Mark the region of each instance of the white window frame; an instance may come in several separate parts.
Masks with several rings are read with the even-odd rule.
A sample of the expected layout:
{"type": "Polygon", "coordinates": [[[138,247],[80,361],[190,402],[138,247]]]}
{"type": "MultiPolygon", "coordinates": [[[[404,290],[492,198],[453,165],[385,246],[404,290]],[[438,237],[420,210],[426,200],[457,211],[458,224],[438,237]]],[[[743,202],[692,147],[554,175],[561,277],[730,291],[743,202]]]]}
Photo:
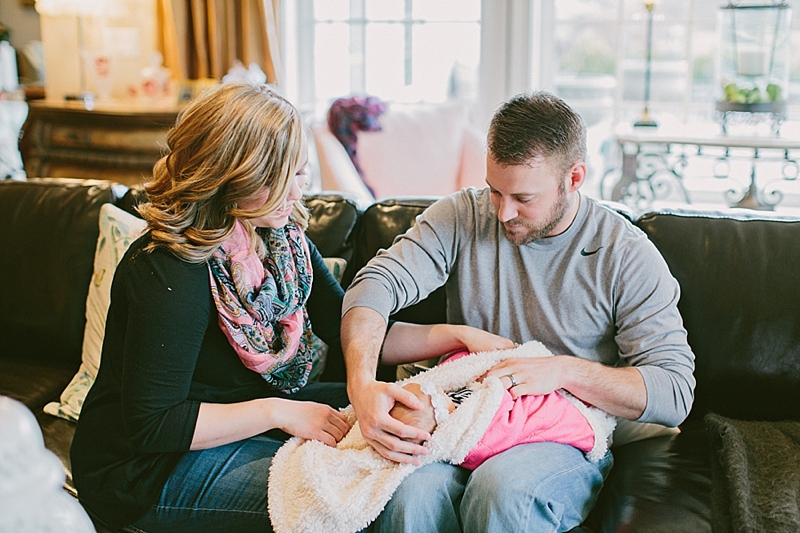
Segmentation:
{"type": "MultiPolygon", "coordinates": [[[[532,90],[555,91],[554,37],[555,33],[555,0],[483,0],[481,11],[481,52],[478,84],[478,99],[472,116],[475,126],[485,129],[493,113],[501,103],[516,94],[532,90]]],[[[310,10],[311,0],[283,0],[284,26],[287,77],[285,88],[289,97],[305,111],[313,112],[313,68],[298,69],[296,65],[313,65],[314,56],[313,32],[298,31],[298,21],[314,19],[310,10]]],[[[656,103],[657,107],[667,108],[684,119],[695,113],[711,113],[710,103],[691,103],[691,72],[688,88],[680,102],[665,104],[656,103]]],[[[614,123],[619,123],[621,113],[636,103],[622,101],[622,82],[617,85],[615,100],[611,110],[614,123]]],[[[622,47],[617,47],[617,81],[622,79],[622,47]]],[[[687,45],[691,47],[693,20],[690,16],[687,25],[687,45]]],[[[789,117],[800,115],[800,106],[795,104],[789,107],[789,117]]],[[[356,60],[351,71],[351,77],[361,75],[356,60]]],[[[364,8],[364,0],[350,0],[352,6],[364,8]]],[[[799,12],[794,14],[793,28],[800,26],[799,12]]],[[[352,47],[358,47],[358,35],[354,34],[352,47]]],[[[617,21],[622,24],[622,2],[617,21]]],[[[709,0],[690,0],[696,3],[709,0]]]]}

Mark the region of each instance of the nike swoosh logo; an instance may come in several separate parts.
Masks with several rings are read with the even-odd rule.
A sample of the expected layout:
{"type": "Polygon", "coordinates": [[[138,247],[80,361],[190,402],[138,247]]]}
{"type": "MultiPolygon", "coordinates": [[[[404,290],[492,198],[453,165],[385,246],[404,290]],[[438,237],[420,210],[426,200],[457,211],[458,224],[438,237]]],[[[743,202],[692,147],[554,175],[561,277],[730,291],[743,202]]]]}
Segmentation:
{"type": "Polygon", "coordinates": [[[596,254],[599,250],[603,248],[603,245],[595,250],[591,251],[587,251],[585,247],[579,253],[583,256],[588,256],[596,254]]]}

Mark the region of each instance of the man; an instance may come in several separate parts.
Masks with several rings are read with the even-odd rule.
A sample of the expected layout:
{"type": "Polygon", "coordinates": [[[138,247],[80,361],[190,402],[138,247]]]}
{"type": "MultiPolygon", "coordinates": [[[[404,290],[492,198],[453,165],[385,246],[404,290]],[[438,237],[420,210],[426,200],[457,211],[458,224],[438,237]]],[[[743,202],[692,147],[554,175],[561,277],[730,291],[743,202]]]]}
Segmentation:
{"type": "MultiPolygon", "coordinates": [[[[343,309],[342,340],[348,372],[348,391],[366,440],[384,457],[403,463],[414,463],[425,448],[411,441],[428,435],[389,417],[388,413],[396,401],[418,409],[418,400],[395,384],[375,382],[374,377],[389,314],[421,300],[442,284],[446,286],[448,323],[471,326],[520,343],[538,339],[557,356],[532,360],[510,359],[499,364],[488,373],[502,378],[514,397],[565,389],[585,402],[621,418],[676,426],[686,418],[694,398],[694,361],[677,308],[679,288],[659,253],[642,232],[619,215],[578,192],[586,177],[586,131],[582,118],[557,97],[541,92],[514,97],[494,115],[488,137],[486,190],[466,189],[438,201],[419,217],[417,223],[388,250],[379,254],[357,275],[346,294],[343,309]]],[[[426,465],[407,478],[376,523],[373,531],[442,532],[565,531],[580,524],[587,516],[613,460],[609,454],[597,464],[589,463],[578,449],[553,442],[519,445],[494,457],[472,472],[447,464],[426,465]]],[[[386,362],[396,364],[414,359],[410,352],[386,362]]],[[[393,341],[394,327],[384,337],[388,347],[393,341]]]]}

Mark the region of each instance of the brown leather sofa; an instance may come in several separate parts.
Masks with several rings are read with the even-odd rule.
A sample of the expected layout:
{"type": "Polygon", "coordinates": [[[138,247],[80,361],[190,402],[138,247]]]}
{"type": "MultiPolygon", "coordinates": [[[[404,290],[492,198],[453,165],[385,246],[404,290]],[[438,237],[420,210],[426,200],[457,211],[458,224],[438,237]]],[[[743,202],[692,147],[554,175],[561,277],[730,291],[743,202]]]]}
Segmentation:
{"type": "MultiPolygon", "coordinates": [[[[703,419],[708,412],[743,420],[800,420],[800,220],[744,211],[701,212],[687,209],[648,213],[634,220],[662,253],[682,289],[680,305],[690,343],[696,355],[696,401],[680,434],[647,439],[614,448],[614,467],[587,522],[579,530],[590,532],[711,532],[712,448],[703,419]]],[[[0,181],[0,394],[20,400],[33,411],[42,429],[46,446],[61,458],[68,476],[65,489],[74,495],[68,452],[75,425],[41,411],[46,402],[56,400],[80,365],[86,300],[98,231],[97,223],[100,206],[108,201],[130,212],[141,195],[105,181],[33,179],[21,182],[0,181]]],[[[318,194],[306,198],[313,218],[308,232],[324,256],[345,258],[348,262],[343,281],[345,287],[360,267],[410,225],[434,199],[391,199],[374,204],[361,212],[351,200],[335,194],[318,194]]],[[[396,318],[426,323],[444,320],[444,294],[439,290],[423,302],[398,314],[396,318]]],[[[394,368],[380,368],[379,377],[393,379],[394,368]]]]}

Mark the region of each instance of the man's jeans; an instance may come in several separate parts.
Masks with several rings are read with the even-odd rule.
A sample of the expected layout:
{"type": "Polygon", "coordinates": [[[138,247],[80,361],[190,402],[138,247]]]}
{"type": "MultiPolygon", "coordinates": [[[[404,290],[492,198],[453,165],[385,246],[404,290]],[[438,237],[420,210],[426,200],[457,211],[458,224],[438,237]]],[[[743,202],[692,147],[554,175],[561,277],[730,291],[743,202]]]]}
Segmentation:
{"type": "Polygon", "coordinates": [[[581,524],[593,506],[604,481],[614,461],[610,452],[597,464],[587,461],[581,451],[568,445],[549,443],[534,443],[516,446],[488,460],[473,472],[460,467],[439,463],[424,466],[405,479],[381,515],[371,528],[372,533],[474,533],[525,532],[538,533],[566,531],[581,524]]]}

